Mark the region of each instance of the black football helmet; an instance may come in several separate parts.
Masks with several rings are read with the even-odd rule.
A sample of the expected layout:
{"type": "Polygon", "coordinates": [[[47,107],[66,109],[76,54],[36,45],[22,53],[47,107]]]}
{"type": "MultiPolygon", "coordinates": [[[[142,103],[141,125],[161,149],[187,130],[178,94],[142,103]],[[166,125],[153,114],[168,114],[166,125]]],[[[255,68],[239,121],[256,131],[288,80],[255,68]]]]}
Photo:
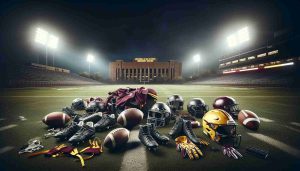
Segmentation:
{"type": "Polygon", "coordinates": [[[101,98],[90,98],[90,100],[86,108],[86,112],[89,114],[91,114],[99,112],[105,112],[106,110],[106,106],[104,102],[101,98]]]}
{"type": "Polygon", "coordinates": [[[170,109],[165,103],[161,102],[156,102],[148,112],[147,123],[152,123],[157,127],[162,127],[168,124],[170,124],[169,123],[171,119],[171,111],[170,109]]]}
{"type": "Polygon", "coordinates": [[[176,113],[182,111],[183,109],[184,101],[182,97],[183,96],[181,96],[177,94],[173,95],[167,98],[167,104],[170,108],[172,112],[176,113]]]}
{"type": "Polygon", "coordinates": [[[188,111],[191,115],[196,117],[197,118],[202,118],[205,113],[208,112],[209,108],[208,105],[206,105],[203,99],[199,98],[195,98],[191,100],[187,105],[187,109],[188,111]]]}
{"type": "Polygon", "coordinates": [[[74,99],[71,105],[71,108],[75,110],[83,110],[87,107],[86,106],[84,102],[83,99],[77,98],[75,99],[74,99]]]}
{"type": "Polygon", "coordinates": [[[216,109],[221,109],[229,113],[233,118],[237,118],[238,114],[240,110],[238,104],[234,98],[227,96],[223,96],[216,98],[213,104],[213,108],[216,109]]]}

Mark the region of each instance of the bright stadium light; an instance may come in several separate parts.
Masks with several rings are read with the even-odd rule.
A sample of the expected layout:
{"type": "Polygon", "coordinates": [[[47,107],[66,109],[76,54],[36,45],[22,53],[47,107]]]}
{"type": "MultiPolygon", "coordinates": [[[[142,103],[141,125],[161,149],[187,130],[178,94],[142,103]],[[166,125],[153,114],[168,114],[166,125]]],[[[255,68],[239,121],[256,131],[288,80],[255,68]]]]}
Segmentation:
{"type": "Polygon", "coordinates": [[[92,63],[94,60],[94,56],[90,54],[88,54],[87,57],[87,62],[92,63]]]}
{"type": "Polygon", "coordinates": [[[240,44],[250,40],[249,32],[248,27],[245,27],[239,30],[235,33],[228,36],[227,38],[227,42],[229,47],[234,47],[240,45],[240,44]]]}
{"type": "Polygon", "coordinates": [[[193,56],[194,63],[195,62],[197,63],[200,62],[201,58],[199,54],[197,54],[193,56]]]}
{"type": "Polygon", "coordinates": [[[50,35],[48,41],[47,42],[47,46],[53,49],[56,49],[58,45],[59,39],[59,38],[53,35],[50,35]]]}
{"type": "Polygon", "coordinates": [[[35,42],[45,45],[46,45],[48,40],[48,34],[50,34],[46,31],[40,28],[38,28],[36,29],[35,42]]]}
{"type": "Polygon", "coordinates": [[[88,54],[87,57],[87,61],[89,64],[89,77],[90,75],[90,66],[93,61],[94,61],[94,56],[92,54],[88,54]]]}
{"type": "Polygon", "coordinates": [[[237,45],[237,39],[235,35],[233,34],[229,36],[228,35],[227,40],[229,47],[233,47],[237,45]]]}
{"type": "Polygon", "coordinates": [[[238,31],[238,35],[239,43],[241,43],[249,40],[249,36],[248,27],[245,27],[243,28],[238,31]]]}

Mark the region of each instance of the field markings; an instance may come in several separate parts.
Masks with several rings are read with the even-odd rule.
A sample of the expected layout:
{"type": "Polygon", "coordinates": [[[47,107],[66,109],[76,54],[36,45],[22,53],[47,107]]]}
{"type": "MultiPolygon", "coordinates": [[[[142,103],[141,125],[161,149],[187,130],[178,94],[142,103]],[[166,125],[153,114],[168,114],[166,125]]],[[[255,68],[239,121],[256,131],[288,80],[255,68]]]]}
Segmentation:
{"type": "Polygon", "coordinates": [[[17,126],[16,124],[11,124],[6,126],[0,127],[0,131],[2,131],[13,128],[17,126]]]}
{"type": "Polygon", "coordinates": [[[246,133],[249,135],[264,142],[273,146],[285,152],[298,158],[300,158],[300,150],[297,149],[286,144],[282,142],[265,135],[257,133],[246,133]]]}
{"type": "Polygon", "coordinates": [[[0,154],[2,154],[11,150],[15,148],[16,147],[10,146],[6,146],[2,148],[0,148],[0,154]]]}
{"type": "Polygon", "coordinates": [[[298,133],[300,133],[300,130],[289,126],[283,126],[289,129],[298,133]]]}
{"type": "MultiPolygon", "coordinates": [[[[124,154],[123,159],[120,170],[123,171],[133,171],[144,170],[148,170],[147,160],[145,147],[142,145],[139,146],[133,149],[129,150],[124,154]]],[[[139,130],[134,130],[130,132],[130,136],[129,141],[128,143],[133,142],[140,142],[138,138],[138,136],[139,130]]]]}
{"type": "Polygon", "coordinates": [[[290,124],[296,126],[300,127],[300,123],[296,122],[290,122],[290,124]]]}
{"type": "Polygon", "coordinates": [[[260,120],[264,122],[267,122],[270,123],[275,121],[267,118],[259,117],[260,120]]]}

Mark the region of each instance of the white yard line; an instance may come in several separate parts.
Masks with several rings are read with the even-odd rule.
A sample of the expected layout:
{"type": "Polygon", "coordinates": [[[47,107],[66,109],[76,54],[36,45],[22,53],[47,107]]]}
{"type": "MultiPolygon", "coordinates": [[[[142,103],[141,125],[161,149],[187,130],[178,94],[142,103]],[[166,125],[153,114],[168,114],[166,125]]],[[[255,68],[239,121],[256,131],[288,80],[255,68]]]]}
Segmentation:
{"type": "Polygon", "coordinates": [[[15,148],[16,147],[10,146],[6,146],[2,148],[0,148],[0,154],[7,152],[15,148]]]}
{"type": "Polygon", "coordinates": [[[275,121],[267,118],[259,117],[260,120],[264,122],[270,122],[268,123],[273,122],[275,121]]]}
{"type": "Polygon", "coordinates": [[[296,126],[300,127],[300,123],[296,122],[290,122],[290,124],[296,126]]]}
{"type": "Polygon", "coordinates": [[[286,144],[282,142],[265,135],[257,133],[248,133],[248,135],[249,135],[260,140],[277,148],[280,149],[280,150],[285,152],[298,158],[300,158],[300,150],[297,149],[286,144]]]}
{"type": "MultiPolygon", "coordinates": [[[[128,151],[124,154],[123,159],[120,170],[123,171],[144,171],[148,170],[148,168],[146,154],[145,146],[141,145],[137,147],[128,151]]],[[[132,130],[130,134],[129,143],[132,142],[139,142],[138,136],[139,130],[132,130]]]]}
{"type": "Polygon", "coordinates": [[[300,133],[300,130],[289,126],[283,126],[289,129],[298,133],[300,133]]]}
{"type": "Polygon", "coordinates": [[[2,131],[13,128],[17,126],[16,124],[10,124],[12,125],[8,125],[6,126],[0,127],[0,131],[2,131]]]}

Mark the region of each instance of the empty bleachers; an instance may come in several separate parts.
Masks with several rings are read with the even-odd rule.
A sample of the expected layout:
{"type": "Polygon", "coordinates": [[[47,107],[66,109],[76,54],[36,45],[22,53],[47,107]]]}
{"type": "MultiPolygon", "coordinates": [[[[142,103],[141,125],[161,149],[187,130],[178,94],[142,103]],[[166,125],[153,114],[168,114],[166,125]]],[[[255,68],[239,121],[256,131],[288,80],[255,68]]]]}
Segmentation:
{"type": "Polygon", "coordinates": [[[21,66],[15,71],[11,74],[9,79],[8,86],[11,87],[33,87],[48,86],[79,85],[100,84],[102,84],[100,82],[84,77],[74,73],[67,73],[48,70],[33,66],[21,66]]]}

